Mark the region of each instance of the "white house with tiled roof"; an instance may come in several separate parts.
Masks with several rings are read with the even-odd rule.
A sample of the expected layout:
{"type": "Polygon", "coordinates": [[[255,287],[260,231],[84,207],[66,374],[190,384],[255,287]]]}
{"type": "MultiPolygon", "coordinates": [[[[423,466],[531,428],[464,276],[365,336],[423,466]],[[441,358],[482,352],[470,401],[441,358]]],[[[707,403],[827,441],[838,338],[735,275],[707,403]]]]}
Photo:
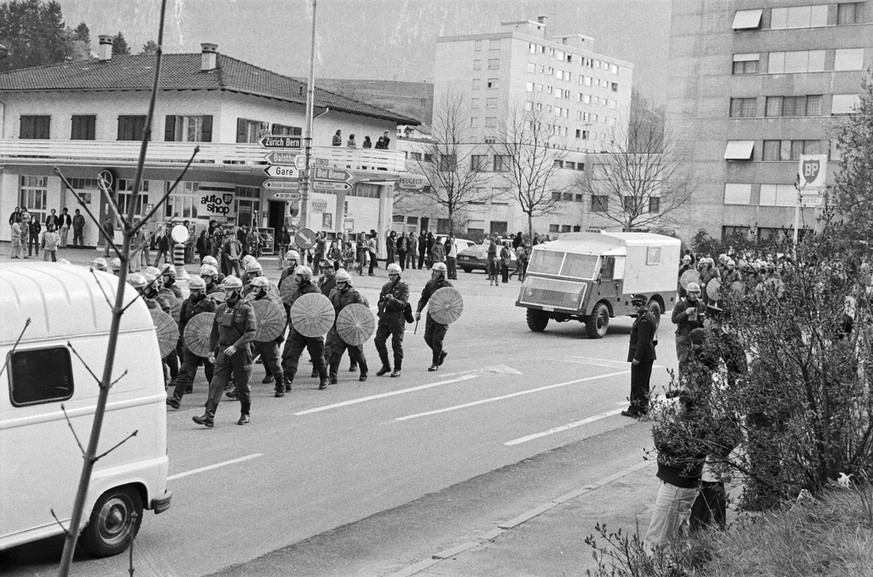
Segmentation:
{"type": "MultiPolygon", "coordinates": [[[[300,136],[305,122],[306,84],[219,53],[215,44],[203,44],[202,54],[164,54],[160,82],[144,175],[142,202],[136,211],[144,215],[162,196],[198,145],[201,149],[184,180],[158,214],[163,219],[190,219],[203,227],[210,219],[277,229],[300,210],[307,210],[307,227],[332,233],[390,228],[394,182],[405,169],[404,154],[395,150],[393,141],[387,150],[361,148],[365,135],[374,143],[387,130],[393,137],[397,124],[417,124],[416,120],[316,88],[312,152],[319,165],[351,170],[354,180],[350,191],[312,190],[305,208],[287,194],[265,187],[268,150],[256,143],[266,133],[300,136]],[[342,133],[342,147],[331,146],[337,129],[342,133]],[[346,147],[348,136],[355,134],[358,148],[346,147]],[[210,197],[229,200],[229,204],[207,202],[210,197]]],[[[97,187],[97,174],[108,168],[114,176],[114,193],[123,209],[132,187],[156,61],[154,56],[112,56],[108,37],[102,37],[100,58],[0,73],[0,214],[10,215],[16,206],[24,205],[42,220],[51,208],[75,210],[78,201],[64,187],[53,169],[58,168],[88,200],[90,210],[102,220],[109,214],[97,187]]],[[[85,244],[96,245],[99,238],[95,224],[87,222],[85,244]]],[[[9,240],[10,230],[4,226],[1,240],[9,240]]]]}

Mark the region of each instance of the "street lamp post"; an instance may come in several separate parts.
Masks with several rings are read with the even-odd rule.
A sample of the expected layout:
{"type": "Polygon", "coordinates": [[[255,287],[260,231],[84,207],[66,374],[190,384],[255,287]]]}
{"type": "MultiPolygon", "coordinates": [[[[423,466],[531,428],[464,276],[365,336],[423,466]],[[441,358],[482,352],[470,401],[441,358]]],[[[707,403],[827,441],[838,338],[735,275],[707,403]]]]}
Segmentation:
{"type": "Polygon", "coordinates": [[[300,209],[300,218],[299,223],[301,228],[307,227],[308,217],[308,199],[311,180],[310,170],[314,104],[314,75],[316,28],[316,18],[317,0],[312,0],[312,17],[309,70],[307,83],[306,122],[304,132],[304,167],[302,175],[300,209]]]}

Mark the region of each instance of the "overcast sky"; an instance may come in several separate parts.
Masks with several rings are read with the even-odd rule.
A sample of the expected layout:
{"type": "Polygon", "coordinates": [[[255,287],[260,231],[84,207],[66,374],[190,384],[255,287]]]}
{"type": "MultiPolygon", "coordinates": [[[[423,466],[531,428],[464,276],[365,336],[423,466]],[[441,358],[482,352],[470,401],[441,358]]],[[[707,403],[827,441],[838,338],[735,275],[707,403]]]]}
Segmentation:
{"type": "MultiPolygon", "coordinates": [[[[317,0],[317,52],[316,75],[328,78],[365,78],[432,82],[435,40],[438,36],[493,32],[502,20],[533,19],[545,15],[551,34],[581,33],[594,38],[596,51],[635,63],[634,84],[655,100],[663,103],[666,81],[670,15],[670,0],[317,0]]],[[[220,52],[284,74],[306,76],[311,19],[308,0],[167,0],[167,22],[165,30],[165,50],[172,52],[199,52],[201,42],[217,42],[220,52]]],[[[156,38],[160,0],[60,0],[68,27],[85,20],[91,31],[92,50],[96,50],[98,35],[123,31],[134,53],[147,39],[156,38]]]]}

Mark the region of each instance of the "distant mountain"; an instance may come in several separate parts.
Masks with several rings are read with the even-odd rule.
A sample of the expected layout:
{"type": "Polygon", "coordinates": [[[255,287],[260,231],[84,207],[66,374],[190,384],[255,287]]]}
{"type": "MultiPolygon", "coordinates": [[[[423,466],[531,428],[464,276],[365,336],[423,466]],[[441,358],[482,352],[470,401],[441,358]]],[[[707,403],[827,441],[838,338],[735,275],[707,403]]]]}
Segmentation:
{"type": "MultiPolygon", "coordinates": [[[[433,84],[416,82],[406,82],[381,80],[325,79],[316,78],[316,87],[385,109],[398,114],[417,119],[423,124],[430,124],[432,119],[433,95],[433,84]]],[[[304,77],[301,81],[306,82],[304,77]]]]}

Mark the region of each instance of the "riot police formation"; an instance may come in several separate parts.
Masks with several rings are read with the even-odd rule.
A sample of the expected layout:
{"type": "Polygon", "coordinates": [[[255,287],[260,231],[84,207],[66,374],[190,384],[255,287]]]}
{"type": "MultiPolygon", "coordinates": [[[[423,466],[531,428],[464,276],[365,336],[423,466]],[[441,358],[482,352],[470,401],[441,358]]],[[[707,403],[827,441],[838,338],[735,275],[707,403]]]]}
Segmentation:
{"type": "Polygon", "coordinates": [[[206,283],[202,277],[192,277],[189,282],[190,296],[182,304],[180,312],[179,327],[182,355],[182,363],[172,395],[167,398],[167,404],[175,409],[179,409],[184,395],[192,392],[197,369],[199,365],[203,363],[207,384],[211,383],[214,371],[214,364],[206,357],[199,356],[185,345],[183,337],[187,323],[199,313],[215,313],[216,306],[214,301],[208,297],[206,283]]]}
{"type": "Polygon", "coordinates": [[[392,378],[400,377],[403,357],[403,340],[405,328],[404,310],[407,305],[409,297],[409,286],[401,280],[401,267],[395,263],[390,263],[387,269],[389,281],[382,286],[378,303],[378,324],[374,342],[383,366],[376,373],[378,377],[390,372],[392,378]],[[386,345],[389,334],[392,340],[394,367],[392,371],[386,345]]]}
{"type": "MultiPolygon", "coordinates": [[[[434,372],[442,365],[448,353],[443,348],[443,342],[449,325],[439,323],[427,312],[424,340],[432,351],[432,363],[427,371],[434,372]]],[[[421,294],[415,315],[416,321],[420,320],[421,312],[427,304],[433,294],[439,289],[452,286],[450,282],[446,280],[447,268],[443,262],[433,264],[432,270],[432,278],[426,284],[421,294]]]]}
{"type": "Polygon", "coordinates": [[[255,316],[251,305],[241,298],[242,282],[234,276],[227,276],[224,281],[225,302],[219,305],[216,310],[210,340],[210,348],[209,361],[215,363],[214,374],[209,389],[209,396],[206,403],[206,409],[203,415],[193,417],[194,422],[210,428],[214,426],[214,416],[232,372],[235,380],[240,409],[239,425],[244,425],[250,422],[251,394],[250,381],[252,358],[249,343],[253,340],[255,332],[255,316]]]}

